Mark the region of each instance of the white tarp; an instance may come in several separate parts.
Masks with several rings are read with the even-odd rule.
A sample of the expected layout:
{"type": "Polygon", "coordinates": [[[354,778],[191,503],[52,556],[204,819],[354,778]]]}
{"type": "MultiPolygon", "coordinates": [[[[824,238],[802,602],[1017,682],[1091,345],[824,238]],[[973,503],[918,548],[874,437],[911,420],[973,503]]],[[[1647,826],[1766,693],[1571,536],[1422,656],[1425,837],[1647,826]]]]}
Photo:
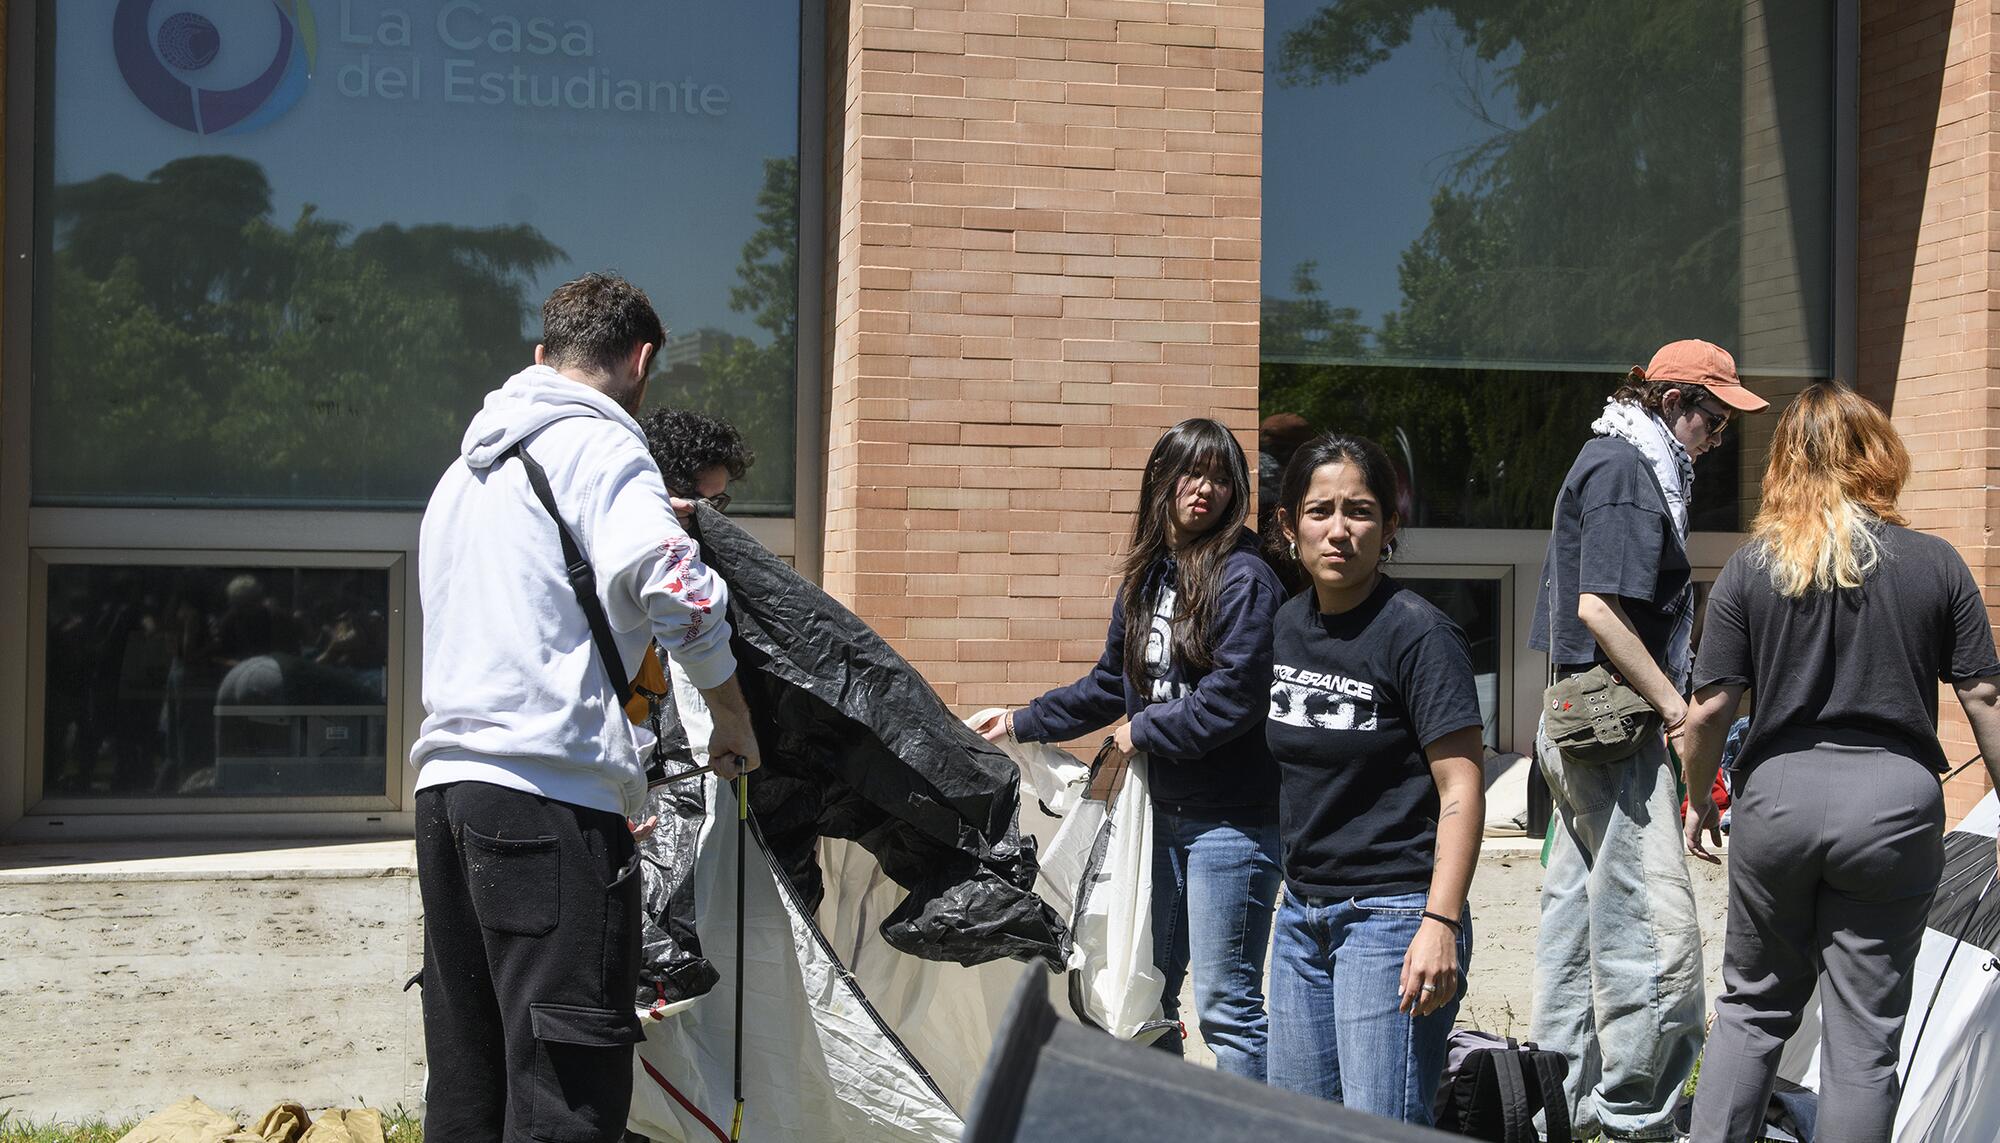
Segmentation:
{"type": "MultiPolygon", "coordinates": [[[[748,840],[745,874],[743,1084],[745,1095],[743,1138],[838,1142],[850,1140],[886,1143],[950,1143],[963,1128],[958,1115],[869,1011],[864,996],[790,902],[754,836],[748,840]]],[[[737,822],[733,792],[708,779],[711,813],[704,831],[696,885],[702,946],[722,977],[714,988],[675,1016],[643,1020],[648,1038],[636,1053],[631,1129],[650,1138],[698,1143],[727,1138],[734,1106],[732,1091],[736,980],[734,884],[737,822]]],[[[828,898],[851,894],[850,871],[827,869],[828,898]]],[[[882,955],[936,970],[958,969],[895,953],[870,930],[882,955]]]]}
{"type": "MultiPolygon", "coordinates": [[[[823,838],[818,846],[825,894],[810,924],[753,835],[747,839],[744,911],[744,1138],[833,1143],[945,1143],[955,1139],[1021,969],[1011,960],[970,968],[911,957],[892,948],[878,934],[881,921],[905,895],[863,848],[850,842],[823,838]]],[[[1022,771],[1021,832],[1035,835],[1044,861],[1037,891],[1068,921],[1081,879],[1089,869],[1094,881],[1071,960],[1093,1022],[1141,1039],[1157,1034],[1163,980],[1150,960],[1150,805],[1145,796],[1143,763],[1131,769],[1105,832],[1106,805],[1081,798],[1088,768],[1054,747],[1015,747],[1008,752],[1022,771]]],[[[669,1016],[643,1018],[648,1040],[636,1051],[631,1129],[654,1140],[702,1143],[730,1136],[734,1045],[736,809],[733,791],[704,777],[709,814],[701,836],[695,886],[701,947],[722,978],[710,992],[669,1016]]],[[[705,743],[709,726],[697,693],[675,672],[676,700],[691,743],[705,743]]],[[[1069,1011],[1068,977],[1050,977],[1059,1009],[1069,1011]]]]}
{"type": "MultiPolygon", "coordinates": [[[[1894,1143],[1993,1143],[2000,1138],[2000,965],[1992,952],[1968,943],[1953,953],[1957,935],[1927,928],[1915,967],[1912,1009],[1904,1030],[1899,1073],[1905,1076],[1895,1127],[1894,1143]],[[1929,1024],[1916,1042],[1929,1007],[1929,1024]]],[[[1799,1029],[1781,1055],[1779,1074],[1817,1092],[1819,1086],[1819,1051],[1821,1036],[1817,995],[1799,1029]]],[[[1953,833],[1971,832],[1991,839],[2000,823],[2000,804],[1991,792],[1953,833]]]]}
{"type": "MultiPolygon", "coordinates": [[[[753,834],[745,839],[743,955],[743,1138],[796,1140],[802,1143],[951,1143],[963,1130],[959,1114],[896,1034],[874,1011],[850,966],[907,961],[905,972],[925,985],[893,997],[901,1021],[921,1028],[928,1013],[926,998],[957,991],[936,986],[946,973],[974,971],[906,956],[888,947],[876,927],[901,894],[860,847],[824,839],[820,848],[826,894],[820,914],[837,922],[826,936],[815,930],[753,834]],[[895,892],[878,911],[864,906],[871,893],[886,895],[895,892]]],[[[734,1112],[737,808],[734,790],[705,775],[707,807],[696,869],[697,931],[720,980],[710,991],[673,1015],[641,1018],[648,1038],[636,1051],[630,1129],[651,1139],[695,1143],[729,1139],[734,1112]]],[[[700,695],[675,665],[670,670],[677,709],[698,765],[706,765],[710,722],[700,695]]],[[[966,1068],[975,1083],[990,1035],[972,1057],[934,1050],[931,1063],[950,1079],[966,1068]]]]}
{"type": "MultiPolygon", "coordinates": [[[[1153,863],[1153,823],[1143,754],[1129,760],[1121,788],[1106,802],[1079,797],[1081,785],[1064,801],[1068,808],[1053,838],[1041,848],[1038,894],[1071,925],[1065,1000],[1057,1000],[1056,1007],[1122,1039],[1149,1042],[1172,1026],[1161,1017],[1165,978],[1154,961],[1151,922],[1151,875],[1153,863]]],[[[1071,756],[1048,745],[1004,743],[1003,748],[1025,772],[1058,770],[1071,756]]]]}

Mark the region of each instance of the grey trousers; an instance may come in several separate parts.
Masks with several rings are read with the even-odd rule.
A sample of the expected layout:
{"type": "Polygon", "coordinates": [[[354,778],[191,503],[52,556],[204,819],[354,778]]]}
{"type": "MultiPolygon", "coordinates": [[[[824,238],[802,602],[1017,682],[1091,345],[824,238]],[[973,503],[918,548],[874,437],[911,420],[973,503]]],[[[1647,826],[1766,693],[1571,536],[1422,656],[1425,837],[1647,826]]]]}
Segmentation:
{"type": "Polygon", "coordinates": [[[1912,994],[1911,974],[1942,867],[1943,800],[1937,776],[1921,762],[1888,749],[1822,743],[1770,756],[1738,788],[1731,833],[1729,902],[1723,984],[1694,1102],[1693,1143],[1739,1143],[1760,1138],[1781,1049],[1796,1029],[1816,983],[1821,993],[1822,1035],[1817,1143],[1887,1143],[1899,1094],[1899,1046],[1912,994]]]}

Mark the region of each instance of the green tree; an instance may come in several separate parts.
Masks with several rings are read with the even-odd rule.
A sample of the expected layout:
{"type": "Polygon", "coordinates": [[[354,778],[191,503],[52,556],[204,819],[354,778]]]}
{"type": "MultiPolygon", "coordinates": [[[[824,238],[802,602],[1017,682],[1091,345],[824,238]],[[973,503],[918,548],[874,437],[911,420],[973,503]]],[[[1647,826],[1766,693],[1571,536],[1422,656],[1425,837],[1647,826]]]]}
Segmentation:
{"type": "Polygon", "coordinates": [[[1311,360],[1358,357],[1366,352],[1367,329],[1359,320],[1359,311],[1352,307],[1334,307],[1324,298],[1318,276],[1318,263],[1307,259],[1294,267],[1290,297],[1263,296],[1260,328],[1261,354],[1268,359],[1296,357],[1311,360]]]}
{"type": "Polygon", "coordinates": [[[1342,0],[1325,6],[1280,41],[1275,70],[1287,85],[1338,84],[1364,74],[1408,42],[1420,14],[1442,12],[1460,41],[1491,73],[1508,110],[1485,141],[1457,158],[1433,198],[1430,222],[1401,259],[1402,304],[1382,325],[1380,346],[1389,356],[1498,361],[1619,361],[1670,336],[1696,335],[1734,344],[1740,279],[1743,61],[1740,0],[1342,0]]]}
{"type": "Polygon", "coordinates": [[[1264,299],[1262,411],[1297,411],[1316,425],[1363,433],[1385,443],[1415,487],[1414,524],[1543,528],[1559,482],[1614,379],[1600,372],[1564,372],[1549,365],[1628,361],[1666,338],[1694,335],[1734,344],[1740,288],[1742,7],[1728,0],[1336,0],[1281,36],[1272,63],[1277,82],[1290,86],[1339,85],[1367,73],[1408,44],[1426,14],[1493,79],[1487,91],[1466,91],[1467,103],[1495,126],[1486,141],[1454,157],[1431,198],[1428,224],[1400,256],[1400,301],[1368,341],[1301,336],[1298,329],[1342,312],[1322,301],[1310,266],[1290,299],[1264,299]]]}
{"type": "Polygon", "coordinates": [[[37,492],[55,497],[124,500],[179,496],[244,500],[420,501],[456,451],[457,437],[480,395],[524,359],[526,293],[536,274],[562,253],[530,227],[382,226],[356,234],[307,205],[289,228],[272,224],[269,184],[258,165],[232,156],[177,159],[139,181],[114,174],[54,189],[55,234],[47,361],[37,384],[37,492]]]}
{"type": "Polygon", "coordinates": [[[795,466],[791,445],[795,432],[799,250],[799,171],[796,156],[765,159],[764,176],[756,201],[757,228],[743,247],[729,299],[731,310],[750,315],[766,339],[733,336],[718,330],[701,330],[702,354],[696,367],[669,371],[664,383],[653,386],[653,402],[694,409],[730,420],[758,453],[756,463],[736,497],[749,509],[782,509],[792,503],[795,466]]]}

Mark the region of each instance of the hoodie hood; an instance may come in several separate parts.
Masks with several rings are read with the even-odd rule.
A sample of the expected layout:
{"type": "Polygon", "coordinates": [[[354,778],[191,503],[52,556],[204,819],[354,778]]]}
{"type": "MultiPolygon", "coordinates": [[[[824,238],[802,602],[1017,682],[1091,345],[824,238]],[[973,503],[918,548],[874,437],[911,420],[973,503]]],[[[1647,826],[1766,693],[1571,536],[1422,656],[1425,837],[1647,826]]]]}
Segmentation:
{"type": "Polygon", "coordinates": [[[595,417],[613,421],[627,428],[643,445],[645,436],[635,420],[610,397],[545,365],[534,365],[510,377],[501,387],[487,394],[481,411],[470,422],[461,443],[461,453],[469,468],[480,471],[491,467],[509,448],[555,421],[571,417],[595,417]]]}

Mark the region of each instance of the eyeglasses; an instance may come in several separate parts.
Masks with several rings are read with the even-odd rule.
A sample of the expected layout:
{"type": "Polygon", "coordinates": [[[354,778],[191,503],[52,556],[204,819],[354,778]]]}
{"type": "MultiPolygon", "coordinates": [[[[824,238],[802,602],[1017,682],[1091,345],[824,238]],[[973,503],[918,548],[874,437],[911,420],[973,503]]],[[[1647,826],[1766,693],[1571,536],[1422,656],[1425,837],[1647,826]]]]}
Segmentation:
{"type": "Polygon", "coordinates": [[[718,512],[725,512],[732,501],[732,496],[727,491],[705,497],[689,493],[685,494],[677,490],[669,488],[670,495],[685,500],[706,504],[718,512]]]}

